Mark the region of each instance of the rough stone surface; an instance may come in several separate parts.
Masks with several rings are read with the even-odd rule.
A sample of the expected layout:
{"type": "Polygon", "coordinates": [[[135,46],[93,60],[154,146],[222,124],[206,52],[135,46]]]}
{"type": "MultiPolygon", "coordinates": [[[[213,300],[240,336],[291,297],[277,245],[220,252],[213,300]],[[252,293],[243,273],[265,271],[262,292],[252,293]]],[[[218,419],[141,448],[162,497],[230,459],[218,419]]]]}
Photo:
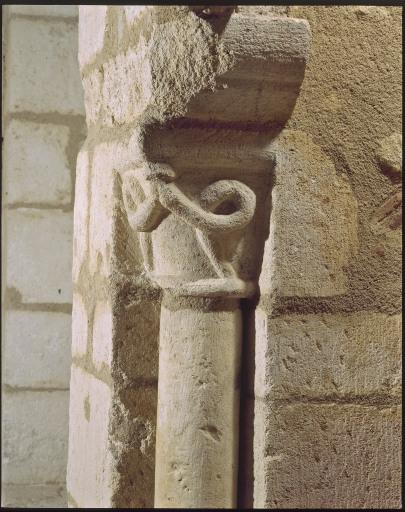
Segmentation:
{"type": "Polygon", "coordinates": [[[264,344],[257,347],[256,356],[256,379],[255,396],[262,398],[269,397],[276,399],[299,397],[314,398],[319,397],[340,398],[356,400],[365,396],[378,401],[382,398],[399,397],[401,392],[401,316],[397,315],[391,317],[384,314],[360,312],[349,315],[294,315],[270,318],[259,309],[256,313],[256,332],[260,340],[267,339],[267,347],[263,352],[264,344]]]}
{"type": "Polygon", "coordinates": [[[256,447],[262,451],[262,456],[256,459],[255,504],[258,508],[323,508],[401,508],[401,459],[401,439],[398,433],[401,423],[401,412],[398,406],[381,406],[327,403],[323,404],[301,403],[281,404],[265,402],[258,405],[262,412],[255,421],[255,429],[257,433],[256,447]]]}
{"type": "MultiPolygon", "coordinates": [[[[301,6],[291,6],[288,15],[307,19],[311,27],[313,42],[304,81],[288,126],[307,133],[331,158],[337,173],[348,178],[352,192],[358,204],[358,231],[359,247],[357,255],[351,261],[346,270],[350,287],[348,292],[335,302],[337,308],[352,311],[367,309],[393,314],[401,310],[401,246],[397,232],[389,227],[376,231],[373,220],[373,212],[394,193],[396,186],[388,176],[381,172],[381,166],[376,157],[381,141],[395,133],[402,133],[401,105],[402,97],[401,59],[402,49],[401,7],[353,6],[325,6],[321,7],[301,6]],[[335,47],[340,40],[338,53],[335,47]],[[389,43],[386,34],[390,34],[389,43]]],[[[295,301],[295,310],[305,301],[295,301]]],[[[331,302],[327,309],[334,309],[331,302]]],[[[316,307],[313,300],[311,307],[316,307]]]]}
{"type": "Polygon", "coordinates": [[[103,47],[105,30],[106,26],[107,6],[88,6],[84,5],[79,7],[79,62],[81,67],[90,62],[94,57],[103,47]]]}
{"type": "MultiPolygon", "coordinates": [[[[198,449],[199,438],[188,433],[187,417],[210,411],[208,400],[197,401],[182,414],[175,415],[161,396],[156,410],[157,347],[159,335],[171,347],[166,360],[178,368],[174,380],[183,376],[178,361],[185,363],[184,375],[198,381],[203,370],[193,371],[191,351],[178,350],[182,343],[197,342],[208,330],[202,327],[189,339],[201,316],[212,304],[204,294],[243,296],[243,359],[241,383],[245,406],[239,457],[244,463],[237,502],[251,507],[398,507],[399,499],[398,344],[400,301],[400,225],[398,214],[402,198],[397,179],[383,167],[398,161],[397,145],[386,139],[400,132],[400,9],[380,7],[207,6],[131,7],[83,6],[80,23],[80,56],[89,133],[78,164],[78,193],[75,252],[75,292],[77,296],[77,349],[74,364],[84,371],[78,396],[83,397],[93,389],[93,378],[111,387],[110,406],[103,409],[103,434],[88,427],[83,438],[72,437],[72,443],[86,443],[98,452],[97,469],[89,475],[93,498],[85,497],[80,450],[73,445],[69,465],[72,505],[139,507],[153,507],[154,439],[157,424],[158,457],[173,465],[169,480],[155,491],[158,500],[187,497],[190,467],[181,464],[198,449]],[[164,436],[184,420],[186,441],[178,447],[164,436]],[[248,322],[254,301],[247,303],[261,277],[256,328],[248,322]],[[173,331],[159,332],[161,288],[164,292],[164,317],[173,331]],[[94,481],[104,463],[104,456],[112,479],[94,481]],[[170,319],[180,317],[186,308],[184,329],[170,319]],[[107,329],[93,324],[96,317],[107,319],[107,329]],[[256,403],[248,402],[256,381],[256,403]],[[307,69],[310,35],[312,31],[313,44],[307,69]],[[187,303],[192,294],[205,300],[187,303]],[[233,219],[245,221],[243,229],[233,219]],[[213,226],[223,229],[218,236],[213,226]]],[[[220,451],[211,424],[202,434],[220,451]]],[[[172,386],[175,396],[191,392],[192,387],[172,386]]],[[[78,410],[81,405],[71,404],[71,425],[78,410]]],[[[202,468],[211,466],[201,455],[202,468]]],[[[158,479],[164,464],[159,464],[156,473],[158,479]]],[[[205,487],[207,497],[215,486],[205,487]]]]}
{"type": "Polygon", "coordinates": [[[270,295],[273,301],[283,297],[324,297],[342,294],[348,290],[348,279],[345,269],[358,251],[357,224],[357,203],[346,176],[337,174],[332,161],[313,141],[310,137],[302,132],[285,130],[272,145],[276,155],[276,163],[274,185],[272,192],[272,208],[270,224],[270,235],[265,248],[264,263],[260,283],[262,295],[270,295]]]}
{"type": "Polygon", "coordinates": [[[3,466],[2,479],[3,483],[24,484],[61,483],[65,481],[66,471],[67,449],[68,409],[69,391],[61,391],[44,392],[36,391],[20,391],[18,392],[5,392],[2,397],[3,417],[3,466]],[[42,462],[46,460],[46,465],[42,462]]]}
{"type": "Polygon", "coordinates": [[[65,485],[63,484],[51,484],[25,485],[5,484],[2,488],[2,506],[6,507],[27,508],[66,508],[67,504],[67,499],[65,485]]]}
{"type": "Polygon", "coordinates": [[[92,345],[93,347],[93,360],[96,368],[100,368],[104,364],[110,367],[112,362],[112,348],[111,341],[113,334],[113,322],[111,306],[106,302],[99,301],[96,304],[94,312],[92,345]]]}
{"type": "Polygon", "coordinates": [[[66,17],[71,18],[76,18],[78,15],[78,9],[76,5],[11,5],[10,8],[11,13],[19,15],[40,16],[66,17]]]}
{"type": "MultiPolygon", "coordinates": [[[[254,418],[255,495],[249,506],[271,508],[335,508],[400,507],[399,455],[401,432],[396,407],[399,402],[400,375],[399,315],[401,311],[401,219],[402,192],[399,185],[401,116],[401,8],[369,6],[289,6],[287,15],[307,18],[313,35],[311,53],[301,90],[287,126],[281,135],[275,174],[270,235],[267,241],[260,280],[262,295],[256,322],[256,400],[254,418]]],[[[261,15],[270,15],[270,8],[264,8],[261,15]]]]}
{"type": "Polygon", "coordinates": [[[72,366],[70,391],[76,398],[70,402],[69,455],[69,462],[75,461],[74,475],[68,470],[68,479],[67,486],[69,499],[74,507],[77,502],[83,508],[94,507],[110,508],[111,504],[110,498],[111,476],[111,467],[110,452],[108,448],[109,412],[111,405],[111,391],[108,385],[78,368],[72,366]]]}
{"type": "Polygon", "coordinates": [[[388,170],[398,174],[402,173],[402,135],[398,133],[395,133],[387,137],[386,137],[380,141],[379,146],[376,151],[377,158],[384,168],[387,168],[388,170]]]}
{"type": "Polygon", "coordinates": [[[67,147],[69,140],[69,128],[65,126],[59,126],[12,120],[7,129],[5,139],[5,166],[7,170],[5,185],[5,196],[7,204],[20,203],[39,203],[49,205],[67,205],[71,203],[72,181],[67,155],[67,147]]]}
{"type": "Polygon", "coordinates": [[[220,506],[226,508],[235,506],[237,502],[237,482],[239,395],[235,390],[238,386],[238,377],[240,370],[240,358],[241,314],[239,309],[228,311],[193,311],[189,309],[173,311],[162,306],[161,319],[161,332],[159,352],[159,391],[156,454],[155,507],[170,507],[193,508],[197,504],[208,508],[220,506]],[[190,404],[195,404],[191,411],[190,404]],[[189,444],[192,438],[193,445],[189,444]]]}
{"type": "Polygon", "coordinates": [[[89,325],[89,319],[85,304],[79,294],[74,293],[73,298],[72,315],[73,319],[72,326],[72,356],[77,357],[86,356],[88,348],[89,325]]]}
{"type": "Polygon", "coordinates": [[[3,383],[11,387],[58,388],[67,389],[69,385],[69,376],[71,341],[71,316],[65,313],[32,311],[20,311],[6,310],[5,315],[5,326],[4,335],[5,343],[3,355],[4,361],[3,383]]]}
{"type": "Polygon", "coordinates": [[[74,212],[73,255],[72,276],[74,283],[78,279],[81,266],[83,264],[86,253],[88,250],[89,196],[89,170],[88,153],[83,150],[79,152],[77,159],[75,185],[75,204],[80,204],[80,208],[74,208],[74,212]]]}
{"type": "Polygon", "coordinates": [[[54,211],[23,208],[17,210],[9,211],[6,216],[6,238],[7,242],[6,251],[6,282],[11,294],[10,300],[31,303],[71,303],[72,299],[71,271],[72,253],[72,214],[59,211],[54,211]]]}
{"type": "Polygon", "coordinates": [[[128,6],[124,7],[124,11],[127,22],[130,24],[137,20],[139,16],[150,8],[150,6],[146,6],[138,5],[136,6],[128,6]]]}
{"type": "Polygon", "coordinates": [[[5,96],[5,105],[8,110],[14,112],[24,112],[28,111],[38,113],[56,112],[66,114],[83,114],[83,97],[79,74],[75,56],[77,45],[77,30],[74,25],[61,21],[51,23],[40,19],[14,18],[9,21],[8,61],[9,65],[8,74],[8,80],[14,85],[7,89],[5,96]],[[32,57],[33,53],[41,55],[41,66],[32,57]]]}
{"type": "Polygon", "coordinates": [[[95,274],[100,270],[106,277],[111,271],[110,257],[111,257],[113,230],[113,213],[114,197],[112,192],[114,188],[114,176],[112,172],[106,172],[109,166],[105,159],[106,152],[103,144],[101,147],[97,147],[93,160],[90,186],[91,188],[89,222],[89,268],[91,273],[95,274]]]}

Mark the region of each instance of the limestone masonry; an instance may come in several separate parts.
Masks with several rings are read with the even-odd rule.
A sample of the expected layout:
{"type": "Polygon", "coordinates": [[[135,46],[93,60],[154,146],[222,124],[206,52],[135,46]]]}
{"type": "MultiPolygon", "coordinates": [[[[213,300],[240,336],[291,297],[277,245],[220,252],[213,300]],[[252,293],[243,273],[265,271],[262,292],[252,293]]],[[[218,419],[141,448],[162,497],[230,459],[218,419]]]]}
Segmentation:
{"type": "Polygon", "coordinates": [[[10,7],[8,26],[6,117],[6,306],[5,423],[7,483],[12,491],[23,485],[61,486],[67,460],[67,500],[70,507],[91,508],[399,508],[401,504],[401,242],[402,214],[401,7],[367,6],[91,6],[78,6],[78,53],[72,57],[76,29],[69,6],[43,6],[41,16],[30,6],[10,7]],[[26,57],[34,44],[41,56],[52,46],[55,54],[34,66],[26,57]],[[72,308],[72,334],[69,412],[67,330],[72,308]],[[78,55],[88,135],[84,136],[80,82],[73,69],[78,55]],[[51,353],[46,376],[40,362],[43,353],[51,353]],[[73,288],[60,284],[61,276],[73,275],[73,288]],[[50,351],[54,338],[64,349],[50,351]],[[35,465],[40,458],[50,461],[46,468],[35,465]]]}

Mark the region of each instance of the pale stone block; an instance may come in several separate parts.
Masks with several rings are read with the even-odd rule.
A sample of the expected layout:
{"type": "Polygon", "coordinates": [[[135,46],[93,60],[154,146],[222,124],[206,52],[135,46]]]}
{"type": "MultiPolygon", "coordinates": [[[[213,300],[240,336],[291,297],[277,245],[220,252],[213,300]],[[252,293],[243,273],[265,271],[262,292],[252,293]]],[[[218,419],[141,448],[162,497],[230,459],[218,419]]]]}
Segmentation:
{"type": "Polygon", "coordinates": [[[83,94],[77,61],[77,26],[61,21],[50,22],[36,19],[18,18],[12,18],[9,23],[9,32],[8,53],[6,63],[7,83],[12,84],[8,89],[6,95],[6,109],[13,112],[21,112],[28,111],[38,113],[47,113],[56,112],[66,114],[84,114],[83,94]]]}
{"type": "Polygon", "coordinates": [[[120,124],[132,122],[145,110],[152,96],[152,72],[149,54],[149,48],[142,36],[136,49],[130,49],[124,54],[118,55],[103,65],[104,79],[102,90],[103,102],[106,113],[106,124],[111,125],[116,123],[120,124]]]}
{"type": "Polygon", "coordinates": [[[100,301],[95,305],[93,328],[93,337],[92,341],[93,353],[93,360],[97,368],[100,369],[105,365],[110,368],[112,361],[112,347],[113,325],[113,320],[111,306],[109,303],[100,301]]]}
{"type": "Polygon", "coordinates": [[[43,16],[66,17],[78,17],[78,5],[10,5],[9,9],[12,14],[17,14],[33,16],[43,16]]]}
{"type": "Polygon", "coordinates": [[[69,127],[53,124],[43,124],[13,120],[7,128],[5,138],[5,157],[4,162],[6,171],[5,190],[6,201],[8,204],[25,202],[30,204],[35,203],[45,203],[51,205],[66,205],[70,203],[72,186],[71,179],[71,174],[68,163],[66,151],[69,140],[69,127]]]}
{"type": "Polygon", "coordinates": [[[101,270],[104,276],[108,275],[110,271],[110,262],[113,231],[113,204],[114,178],[112,169],[109,164],[110,148],[108,144],[101,144],[95,149],[92,163],[91,178],[91,194],[89,224],[89,268],[91,273],[94,274],[101,270]]]}
{"type": "Polygon", "coordinates": [[[71,328],[71,315],[64,313],[21,311],[5,310],[5,335],[4,368],[3,380],[6,385],[18,387],[37,387],[68,388],[69,384],[71,328]]]}
{"type": "Polygon", "coordinates": [[[363,312],[346,315],[333,314],[313,315],[294,315],[269,318],[262,310],[256,310],[256,358],[255,395],[262,397],[269,396],[273,398],[304,397],[310,398],[329,395],[333,397],[356,396],[369,396],[374,397],[384,395],[399,396],[401,391],[401,315],[388,316],[384,314],[363,312]]]}
{"type": "Polygon", "coordinates": [[[51,484],[23,485],[5,484],[2,488],[2,506],[6,507],[25,508],[31,509],[36,508],[67,508],[67,499],[65,485],[63,484],[51,484]]]}
{"type": "Polygon", "coordinates": [[[74,292],[73,296],[72,319],[72,357],[79,356],[77,357],[85,356],[87,351],[87,345],[89,325],[89,320],[85,305],[80,295],[74,292]]]}
{"type": "Polygon", "coordinates": [[[260,284],[261,293],[282,297],[327,297],[345,293],[348,288],[348,279],[345,269],[358,251],[357,224],[357,203],[346,176],[342,174],[338,175],[330,158],[312,140],[307,134],[297,131],[285,130],[270,148],[276,154],[275,184],[272,191],[272,209],[270,225],[270,236],[266,242],[260,284]]]}
{"type": "Polygon", "coordinates": [[[76,366],[72,366],[71,377],[71,392],[75,399],[70,401],[69,422],[69,451],[67,485],[68,492],[80,508],[99,507],[107,508],[111,507],[111,477],[112,467],[111,452],[109,444],[109,426],[111,403],[111,390],[105,383],[86,373],[76,366]]]}
{"type": "Polygon", "coordinates": [[[83,68],[86,64],[90,63],[103,48],[104,40],[104,35],[106,26],[107,6],[103,5],[90,6],[88,5],[79,5],[79,59],[80,67],[83,68]]]}
{"type": "Polygon", "coordinates": [[[151,6],[137,5],[135,6],[125,6],[124,9],[126,19],[128,23],[129,24],[133,24],[140,15],[150,9],[151,9],[151,6]]]}
{"type": "Polygon", "coordinates": [[[24,303],[71,303],[72,299],[71,269],[72,261],[72,214],[58,211],[21,208],[7,212],[5,217],[6,231],[6,286],[14,289],[24,303]]]}
{"type": "Polygon", "coordinates": [[[89,194],[89,157],[88,152],[82,149],[79,153],[77,158],[75,190],[74,221],[73,248],[73,263],[72,276],[75,283],[79,277],[80,269],[84,262],[86,254],[88,250],[89,194]]]}
{"type": "Polygon", "coordinates": [[[83,77],[84,97],[86,116],[86,121],[88,126],[96,123],[100,118],[102,114],[102,84],[103,80],[99,69],[95,69],[87,76],[83,77]]]}
{"type": "Polygon", "coordinates": [[[293,403],[281,406],[256,400],[255,432],[260,432],[255,443],[255,491],[254,508],[340,509],[401,508],[401,411],[399,406],[380,406],[348,404],[341,405],[332,403],[318,404],[293,403]]]}
{"type": "Polygon", "coordinates": [[[4,483],[22,484],[47,483],[59,483],[64,481],[66,473],[68,422],[68,403],[69,395],[68,391],[21,391],[10,393],[5,392],[2,397],[3,429],[3,470],[2,479],[4,483]]]}

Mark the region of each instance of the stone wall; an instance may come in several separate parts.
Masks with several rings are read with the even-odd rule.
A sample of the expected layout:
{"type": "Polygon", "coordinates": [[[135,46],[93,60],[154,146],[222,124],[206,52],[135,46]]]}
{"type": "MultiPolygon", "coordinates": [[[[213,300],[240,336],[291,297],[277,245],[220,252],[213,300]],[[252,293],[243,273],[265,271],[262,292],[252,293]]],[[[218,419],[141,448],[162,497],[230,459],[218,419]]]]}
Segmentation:
{"type": "MultiPolygon", "coordinates": [[[[230,62],[219,41],[226,22],[207,23],[207,13],[177,8],[83,6],[80,16],[80,60],[85,91],[89,134],[78,161],[78,182],[82,196],[75,217],[74,359],[72,381],[69,493],[72,506],[153,506],[154,444],[160,293],[145,280],[139,238],[129,226],[121,189],[127,173],[146,158],[204,169],[201,174],[239,154],[225,146],[234,144],[242,156],[264,152],[274,154],[276,164],[272,176],[271,211],[256,238],[267,232],[260,280],[260,299],[257,305],[245,300],[239,495],[239,505],[271,508],[392,507],[400,506],[400,305],[401,109],[401,9],[390,7],[291,7],[241,6],[237,11],[258,27],[275,16],[307,19],[312,31],[312,47],[303,85],[287,125],[279,134],[266,131],[267,110],[284,103],[268,96],[267,83],[227,102],[229,118],[214,118],[222,103],[211,93],[226,90],[229,84],[216,82],[230,62]],[[167,121],[180,118],[183,123],[168,125],[167,121]],[[256,93],[253,109],[249,102],[256,93]]],[[[246,40],[257,52],[253,31],[246,30],[246,40]]],[[[175,239],[184,242],[188,236],[178,230],[175,239]]],[[[228,82],[237,89],[239,76],[228,82]]],[[[166,252],[158,253],[163,264],[166,252]]]]}
{"type": "Polygon", "coordinates": [[[3,8],[3,224],[3,284],[2,297],[4,306],[2,328],[3,349],[2,440],[2,459],[3,505],[24,507],[43,506],[66,506],[65,486],[67,453],[69,384],[70,375],[72,286],[71,281],[73,208],[76,156],[85,136],[84,105],[77,58],[77,6],[55,6],[15,5],[3,8]]]}
{"type": "Polygon", "coordinates": [[[400,507],[401,301],[401,174],[402,170],[401,61],[401,7],[288,7],[288,15],[307,19],[311,27],[312,49],[302,88],[293,113],[278,143],[289,150],[276,169],[269,240],[266,244],[261,280],[261,297],[256,315],[255,444],[255,505],[262,507],[327,507],[400,507]]]}
{"type": "MultiPolygon", "coordinates": [[[[214,143],[222,128],[208,118],[222,103],[209,104],[217,75],[229,64],[212,32],[223,33],[220,21],[213,29],[204,19],[175,8],[89,6],[82,8],[79,57],[85,89],[88,136],[77,161],[77,202],[74,241],[71,233],[75,158],[85,133],[76,58],[76,9],[68,6],[15,6],[7,9],[5,70],[4,237],[4,303],[3,477],[7,504],[36,504],[61,505],[65,477],[69,380],[71,289],[71,244],[74,249],[73,348],[69,490],[71,506],[153,507],[160,292],[145,281],[139,239],[129,225],[120,186],[126,175],[140,159],[166,157],[185,167],[197,160],[208,169],[219,158],[229,166],[229,155],[255,155],[264,150],[275,156],[271,195],[271,214],[258,232],[265,243],[258,305],[245,300],[244,308],[239,505],[272,508],[400,507],[400,476],[401,174],[401,8],[392,7],[292,7],[240,6],[237,10],[259,26],[273,16],[307,19],[312,33],[311,54],[300,93],[285,129],[270,138],[264,128],[240,123],[234,136],[231,127],[217,147],[214,143]],[[160,131],[168,118],[199,115],[198,129],[188,122],[160,131]],[[157,123],[152,130],[140,132],[140,120],[157,123]]],[[[259,86],[256,107],[246,112],[246,121],[262,120],[269,98],[259,86]]]]}

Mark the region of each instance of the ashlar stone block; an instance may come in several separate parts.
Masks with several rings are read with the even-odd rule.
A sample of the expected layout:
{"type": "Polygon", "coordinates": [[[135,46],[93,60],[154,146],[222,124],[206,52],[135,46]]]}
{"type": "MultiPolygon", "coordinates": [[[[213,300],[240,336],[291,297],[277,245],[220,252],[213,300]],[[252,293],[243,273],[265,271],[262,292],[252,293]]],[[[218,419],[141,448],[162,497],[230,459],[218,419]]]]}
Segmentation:
{"type": "Polygon", "coordinates": [[[66,153],[70,132],[67,126],[52,124],[43,124],[17,120],[13,119],[6,130],[5,139],[5,167],[6,171],[5,188],[6,204],[25,203],[31,204],[36,203],[65,206],[70,204],[72,191],[72,178],[66,153]]]}
{"type": "Polygon", "coordinates": [[[90,321],[86,307],[86,306],[80,294],[74,292],[73,297],[72,315],[73,319],[72,324],[72,357],[81,357],[86,356],[88,349],[88,341],[89,325],[90,321]]]}
{"type": "Polygon", "coordinates": [[[19,208],[21,209],[8,211],[6,215],[6,286],[12,289],[22,302],[29,303],[71,303],[72,299],[71,269],[72,255],[72,214],[54,210],[19,208]]]}
{"type": "Polygon", "coordinates": [[[6,392],[2,394],[3,428],[3,464],[2,479],[4,483],[25,484],[61,483],[65,481],[66,475],[68,428],[68,411],[69,391],[20,391],[18,392],[6,392]]]}
{"type": "Polygon", "coordinates": [[[97,54],[103,47],[107,18],[107,11],[108,7],[104,5],[94,5],[96,6],[81,5],[79,8],[79,64],[82,67],[89,63],[97,54]]]}
{"type": "Polygon", "coordinates": [[[5,106],[8,111],[13,112],[53,113],[66,114],[84,114],[83,95],[77,63],[77,29],[75,25],[61,21],[45,21],[41,19],[29,18],[11,18],[9,25],[9,39],[8,44],[9,52],[7,56],[5,68],[7,80],[14,85],[8,88],[5,98],[5,106]],[[32,59],[34,53],[39,59],[32,59]]]}
{"type": "Polygon", "coordinates": [[[71,341],[71,315],[64,313],[37,311],[25,311],[5,310],[5,327],[4,338],[5,342],[4,355],[4,365],[3,382],[9,386],[16,387],[55,388],[67,389],[69,385],[71,341]]]}
{"type": "Polygon", "coordinates": [[[66,508],[67,504],[67,500],[65,484],[61,483],[62,484],[48,484],[26,485],[4,484],[2,487],[2,506],[6,507],[21,508],[66,508]]]}
{"type": "Polygon", "coordinates": [[[289,508],[306,509],[313,508],[326,509],[339,508],[370,509],[401,508],[401,503],[401,434],[401,408],[393,405],[343,404],[328,402],[323,404],[305,403],[295,403],[279,404],[260,400],[255,414],[255,488],[254,506],[258,508],[289,508]]]}
{"type": "Polygon", "coordinates": [[[46,16],[61,17],[76,18],[78,15],[78,10],[77,5],[13,5],[9,7],[12,14],[16,14],[32,16],[46,16]]]}
{"type": "Polygon", "coordinates": [[[256,353],[255,396],[262,398],[282,399],[297,398],[355,398],[367,397],[371,400],[379,400],[382,396],[399,398],[401,390],[401,315],[388,316],[380,313],[362,312],[345,315],[339,314],[288,315],[272,318],[259,309],[256,313],[256,332],[257,336],[256,353]]]}
{"type": "Polygon", "coordinates": [[[101,369],[105,365],[109,368],[112,362],[112,346],[111,341],[113,334],[113,319],[111,306],[108,302],[102,301],[97,301],[94,312],[93,329],[92,346],[93,360],[96,368],[101,369]]]}
{"type": "Polygon", "coordinates": [[[111,494],[110,490],[112,485],[111,476],[112,465],[110,460],[111,452],[108,448],[109,438],[109,425],[111,402],[111,390],[108,385],[77,367],[73,364],[71,376],[71,393],[75,395],[75,400],[70,402],[69,416],[70,420],[69,437],[69,465],[74,461],[74,479],[72,471],[68,469],[68,477],[67,488],[70,505],[84,507],[94,507],[111,508],[111,494]]]}
{"type": "Polygon", "coordinates": [[[358,250],[357,202],[346,176],[341,174],[337,174],[332,161],[312,140],[307,134],[297,131],[285,130],[271,145],[268,151],[274,151],[277,156],[274,185],[272,192],[272,209],[270,223],[270,234],[265,246],[264,259],[260,281],[261,294],[276,297],[329,297],[345,293],[348,288],[348,278],[345,269],[358,250]]]}
{"type": "Polygon", "coordinates": [[[85,256],[88,249],[88,241],[89,235],[88,231],[89,217],[89,206],[90,190],[89,181],[90,177],[89,172],[89,157],[87,152],[83,148],[79,153],[77,158],[75,188],[75,205],[81,205],[74,208],[74,216],[73,220],[74,224],[73,247],[73,266],[72,273],[73,281],[76,282],[79,276],[80,270],[84,262],[85,256]]]}

